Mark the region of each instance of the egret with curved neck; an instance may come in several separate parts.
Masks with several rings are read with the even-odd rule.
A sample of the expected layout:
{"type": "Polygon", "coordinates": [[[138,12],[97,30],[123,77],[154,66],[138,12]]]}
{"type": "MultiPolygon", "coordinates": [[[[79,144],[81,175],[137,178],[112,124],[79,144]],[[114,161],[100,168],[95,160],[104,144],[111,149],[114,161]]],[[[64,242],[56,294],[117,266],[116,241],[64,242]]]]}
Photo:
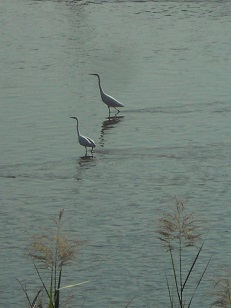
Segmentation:
{"type": "Polygon", "coordinates": [[[81,135],[79,131],[79,125],[78,118],[76,117],[69,117],[76,120],[77,122],[77,132],[79,144],[85,147],[86,150],[85,155],[86,157],[87,155],[87,148],[91,148],[91,153],[93,153],[93,150],[96,146],[95,142],[90,138],[85,136],[81,135]]]}
{"type": "Polygon", "coordinates": [[[121,111],[120,110],[116,108],[123,107],[124,107],[124,104],[120,102],[111,96],[105,93],[102,88],[101,83],[100,76],[97,74],[88,74],[91,75],[97,76],[99,85],[99,88],[101,96],[102,101],[108,106],[109,112],[109,119],[110,117],[110,108],[115,108],[117,111],[117,113],[121,111]]]}

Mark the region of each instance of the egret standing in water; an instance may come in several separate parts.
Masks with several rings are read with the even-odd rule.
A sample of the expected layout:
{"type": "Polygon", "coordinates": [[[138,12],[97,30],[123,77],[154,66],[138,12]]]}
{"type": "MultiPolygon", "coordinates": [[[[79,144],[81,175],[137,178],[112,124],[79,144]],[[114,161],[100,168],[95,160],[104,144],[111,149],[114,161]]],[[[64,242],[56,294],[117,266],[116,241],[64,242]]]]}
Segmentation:
{"type": "Polygon", "coordinates": [[[117,113],[121,111],[116,108],[119,107],[124,107],[124,104],[120,102],[111,96],[105,93],[102,88],[101,85],[100,76],[97,74],[89,74],[92,75],[97,76],[98,78],[99,87],[102,101],[108,106],[109,112],[109,119],[110,117],[110,109],[111,107],[116,109],[117,111],[117,113]]]}
{"type": "Polygon", "coordinates": [[[85,156],[87,156],[87,149],[88,147],[91,148],[91,153],[93,153],[93,150],[96,146],[95,142],[90,138],[88,137],[86,137],[80,134],[78,126],[78,118],[76,117],[69,117],[76,120],[77,122],[77,133],[80,146],[81,145],[85,147],[86,151],[85,156]]]}

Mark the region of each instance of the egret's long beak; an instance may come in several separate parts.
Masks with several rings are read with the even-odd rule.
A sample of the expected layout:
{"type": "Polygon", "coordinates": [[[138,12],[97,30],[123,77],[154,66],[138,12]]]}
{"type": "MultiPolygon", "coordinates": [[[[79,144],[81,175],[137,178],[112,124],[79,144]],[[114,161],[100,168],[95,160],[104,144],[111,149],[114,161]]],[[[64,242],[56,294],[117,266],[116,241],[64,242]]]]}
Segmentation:
{"type": "Polygon", "coordinates": [[[98,74],[90,73],[92,74],[88,74],[91,75],[98,76],[96,75],[98,74]]]}

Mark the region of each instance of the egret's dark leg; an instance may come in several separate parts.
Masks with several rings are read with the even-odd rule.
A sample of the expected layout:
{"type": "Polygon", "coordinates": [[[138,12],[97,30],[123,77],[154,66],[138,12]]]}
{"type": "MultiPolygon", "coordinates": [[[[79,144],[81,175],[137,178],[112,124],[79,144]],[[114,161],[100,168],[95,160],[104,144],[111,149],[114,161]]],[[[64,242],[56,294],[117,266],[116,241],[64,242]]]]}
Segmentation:
{"type": "Polygon", "coordinates": [[[87,147],[84,148],[86,149],[85,156],[87,156],[87,147]]]}
{"type": "Polygon", "coordinates": [[[113,107],[117,110],[117,114],[121,111],[119,110],[115,107],[113,107]]]}
{"type": "Polygon", "coordinates": [[[110,107],[108,105],[109,115],[109,120],[110,118],[110,107]]]}
{"type": "Polygon", "coordinates": [[[93,159],[93,152],[94,150],[92,146],[91,151],[92,157],[93,159]]]}
{"type": "Polygon", "coordinates": [[[115,116],[117,116],[120,111],[121,110],[119,110],[115,108],[117,112],[116,111],[115,116]]]}

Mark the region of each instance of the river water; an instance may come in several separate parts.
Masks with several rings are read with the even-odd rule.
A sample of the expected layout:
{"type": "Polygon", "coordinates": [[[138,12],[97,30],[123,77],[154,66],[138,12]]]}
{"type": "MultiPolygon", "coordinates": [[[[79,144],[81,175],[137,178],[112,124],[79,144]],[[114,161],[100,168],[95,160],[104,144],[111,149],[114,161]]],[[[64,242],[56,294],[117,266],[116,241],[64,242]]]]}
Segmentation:
{"type": "Polygon", "coordinates": [[[63,280],[63,285],[89,280],[88,284],[71,290],[75,300],[69,307],[124,307],[134,298],[129,307],[169,307],[168,298],[164,273],[166,256],[157,238],[156,226],[163,209],[167,209],[174,204],[174,196],[186,199],[188,208],[205,221],[209,230],[201,262],[203,266],[212,254],[212,260],[206,277],[195,298],[194,307],[208,307],[211,302],[211,277],[214,272],[230,265],[231,141],[230,137],[231,105],[231,3],[227,1],[182,1],[178,2],[162,1],[154,2],[138,1],[60,1],[2,0],[0,6],[0,59],[1,63],[0,120],[1,155],[0,160],[0,222],[1,250],[0,307],[26,307],[26,299],[16,278],[26,283],[29,290],[35,290],[39,284],[31,263],[26,254],[26,247],[30,236],[50,224],[52,219],[64,208],[67,221],[67,230],[72,238],[87,240],[88,244],[82,249],[74,266],[66,267],[63,280]],[[89,73],[100,73],[104,90],[125,104],[118,117],[108,120],[108,110],[100,98],[97,79],[89,73]],[[80,131],[95,140],[97,146],[93,159],[84,159],[85,149],[78,144],[76,134],[76,122],[69,116],[79,116],[80,131]]]}

